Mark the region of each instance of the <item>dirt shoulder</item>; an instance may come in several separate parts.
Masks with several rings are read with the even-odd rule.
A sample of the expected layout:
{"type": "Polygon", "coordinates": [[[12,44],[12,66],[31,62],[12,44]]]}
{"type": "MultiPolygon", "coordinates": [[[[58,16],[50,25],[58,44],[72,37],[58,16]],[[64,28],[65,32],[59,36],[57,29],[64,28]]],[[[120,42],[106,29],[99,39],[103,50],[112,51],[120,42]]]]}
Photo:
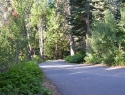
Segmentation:
{"type": "Polygon", "coordinates": [[[52,94],[50,95],[61,95],[54,84],[49,80],[46,78],[45,77],[43,84],[44,87],[51,90],[52,92],[52,94]]]}

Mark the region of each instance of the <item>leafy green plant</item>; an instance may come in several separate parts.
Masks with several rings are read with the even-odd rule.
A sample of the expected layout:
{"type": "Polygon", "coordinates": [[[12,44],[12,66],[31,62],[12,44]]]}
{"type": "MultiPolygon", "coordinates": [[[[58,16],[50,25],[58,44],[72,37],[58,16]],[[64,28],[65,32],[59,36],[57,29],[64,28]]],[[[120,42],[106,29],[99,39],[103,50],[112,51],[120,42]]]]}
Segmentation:
{"type": "Polygon", "coordinates": [[[33,55],[32,62],[33,62],[37,64],[43,62],[43,60],[37,55],[33,55]]]}
{"type": "MultiPolygon", "coordinates": [[[[42,83],[44,76],[42,72],[38,66],[38,65],[32,62],[27,62],[25,63],[20,63],[10,68],[8,71],[1,74],[0,75],[0,93],[2,93],[6,95],[38,95],[40,94],[38,93],[42,93],[39,95],[46,95],[46,94],[43,94],[48,91],[42,86],[42,83]]],[[[48,95],[50,94],[47,94],[47,95],[48,95]]]]}
{"type": "Polygon", "coordinates": [[[118,49],[114,47],[112,47],[112,49],[107,50],[107,52],[102,54],[103,58],[102,63],[103,63],[109,66],[115,65],[115,62],[114,57],[117,55],[115,51],[118,49]]]}
{"type": "Polygon", "coordinates": [[[87,62],[85,63],[96,64],[101,63],[101,58],[93,54],[87,54],[87,56],[83,59],[87,62]]]}
{"type": "Polygon", "coordinates": [[[123,55],[124,51],[124,47],[125,47],[124,41],[125,43],[124,39],[125,33],[123,29],[121,28],[120,27],[117,21],[115,21],[115,20],[112,15],[111,15],[109,11],[106,11],[105,14],[104,20],[100,21],[102,22],[98,21],[99,22],[95,21],[95,22],[92,27],[94,27],[91,30],[91,36],[87,38],[88,42],[89,42],[89,46],[90,46],[88,51],[86,52],[88,53],[86,57],[85,58],[86,62],[89,63],[95,64],[96,63],[101,63],[101,62],[105,64],[110,66],[115,65],[121,65],[125,64],[124,57],[123,58],[124,54],[123,55]]]}
{"type": "Polygon", "coordinates": [[[114,57],[115,65],[125,65],[125,52],[121,49],[117,50],[116,51],[116,56],[114,57]]]}
{"type": "Polygon", "coordinates": [[[75,56],[67,56],[65,59],[66,62],[71,63],[80,63],[84,61],[84,59],[83,61],[84,55],[78,54],[73,55],[75,56]]]}

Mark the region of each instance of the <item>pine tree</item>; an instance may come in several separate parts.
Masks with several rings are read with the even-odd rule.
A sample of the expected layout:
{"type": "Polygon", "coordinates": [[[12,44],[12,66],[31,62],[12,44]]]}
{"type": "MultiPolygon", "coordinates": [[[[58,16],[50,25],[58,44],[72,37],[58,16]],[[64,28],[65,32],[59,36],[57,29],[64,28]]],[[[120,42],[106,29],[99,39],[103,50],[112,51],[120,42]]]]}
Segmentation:
{"type": "Polygon", "coordinates": [[[91,0],[92,14],[92,19],[95,20],[102,20],[104,17],[104,13],[107,8],[107,5],[105,0],[91,0]]]}
{"type": "Polygon", "coordinates": [[[72,33],[72,35],[78,40],[75,40],[76,45],[74,46],[76,50],[80,49],[80,47],[83,51],[83,47],[85,50],[85,42],[86,44],[85,40],[86,36],[87,35],[91,34],[89,32],[89,27],[90,29],[89,23],[91,18],[90,17],[90,2],[89,0],[85,1],[87,0],[74,0],[76,1],[72,0],[69,0],[70,8],[71,6],[70,12],[71,10],[70,14],[69,19],[68,19],[70,23],[71,27],[70,33],[72,33]]]}
{"type": "Polygon", "coordinates": [[[121,19],[120,8],[120,7],[122,0],[109,0],[109,8],[111,12],[114,16],[115,20],[121,19]]]}

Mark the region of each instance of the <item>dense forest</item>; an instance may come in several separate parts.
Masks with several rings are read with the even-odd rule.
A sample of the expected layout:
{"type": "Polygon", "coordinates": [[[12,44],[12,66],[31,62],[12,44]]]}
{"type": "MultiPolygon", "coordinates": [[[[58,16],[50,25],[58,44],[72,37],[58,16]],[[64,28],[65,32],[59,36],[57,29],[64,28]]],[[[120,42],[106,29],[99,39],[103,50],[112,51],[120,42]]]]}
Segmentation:
{"type": "MultiPolygon", "coordinates": [[[[36,63],[42,62],[47,60],[60,59],[64,59],[70,63],[85,63],[94,64],[103,63],[110,66],[125,65],[125,6],[125,0],[0,0],[0,73],[2,74],[9,70],[14,65],[19,65],[19,63],[33,62],[36,63]]],[[[22,93],[24,92],[19,92],[22,93]]]]}
{"type": "Polygon", "coordinates": [[[37,0],[1,0],[0,3],[1,4],[0,11],[0,69],[1,72],[7,69],[12,63],[16,64],[21,62],[35,60],[44,61],[50,59],[62,59],[66,58],[66,61],[79,63],[83,61],[87,63],[93,63],[91,64],[100,63],[104,63],[108,65],[125,65],[125,42],[124,38],[125,34],[124,20],[125,20],[124,12],[125,8],[124,4],[124,0],[66,0],[37,0]]]}

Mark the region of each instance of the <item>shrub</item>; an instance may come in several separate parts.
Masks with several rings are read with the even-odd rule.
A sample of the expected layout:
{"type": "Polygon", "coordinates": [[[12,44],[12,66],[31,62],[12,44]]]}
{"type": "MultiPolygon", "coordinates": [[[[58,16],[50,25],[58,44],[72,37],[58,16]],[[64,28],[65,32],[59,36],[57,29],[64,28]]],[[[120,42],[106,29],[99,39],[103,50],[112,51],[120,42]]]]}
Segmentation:
{"type": "Polygon", "coordinates": [[[115,65],[115,62],[114,57],[116,56],[115,51],[116,50],[109,50],[111,51],[105,54],[103,54],[103,59],[102,63],[103,63],[109,66],[115,65]]]}
{"type": "Polygon", "coordinates": [[[84,61],[84,59],[83,61],[84,55],[78,54],[73,55],[75,56],[67,56],[65,59],[66,62],[71,63],[80,63],[84,61]]]}
{"type": "Polygon", "coordinates": [[[101,63],[101,58],[100,58],[97,56],[93,54],[87,54],[87,56],[83,59],[87,62],[85,63],[96,64],[101,63]]]}
{"type": "Polygon", "coordinates": [[[32,62],[33,62],[37,64],[43,62],[43,60],[37,55],[33,55],[32,62]]]}
{"type": "Polygon", "coordinates": [[[47,91],[42,87],[42,81],[44,77],[43,73],[42,72],[38,66],[39,65],[37,65],[32,62],[29,62],[25,63],[21,63],[14,66],[9,69],[8,71],[1,74],[0,75],[0,94],[3,95],[37,95],[41,94],[39,95],[45,95],[43,94],[47,91]]]}
{"type": "Polygon", "coordinates": [[[115,65],[125,65],[125,52],[121,51],[122,52],[118,52],[114,59],[115,61],[115,65]]]}

